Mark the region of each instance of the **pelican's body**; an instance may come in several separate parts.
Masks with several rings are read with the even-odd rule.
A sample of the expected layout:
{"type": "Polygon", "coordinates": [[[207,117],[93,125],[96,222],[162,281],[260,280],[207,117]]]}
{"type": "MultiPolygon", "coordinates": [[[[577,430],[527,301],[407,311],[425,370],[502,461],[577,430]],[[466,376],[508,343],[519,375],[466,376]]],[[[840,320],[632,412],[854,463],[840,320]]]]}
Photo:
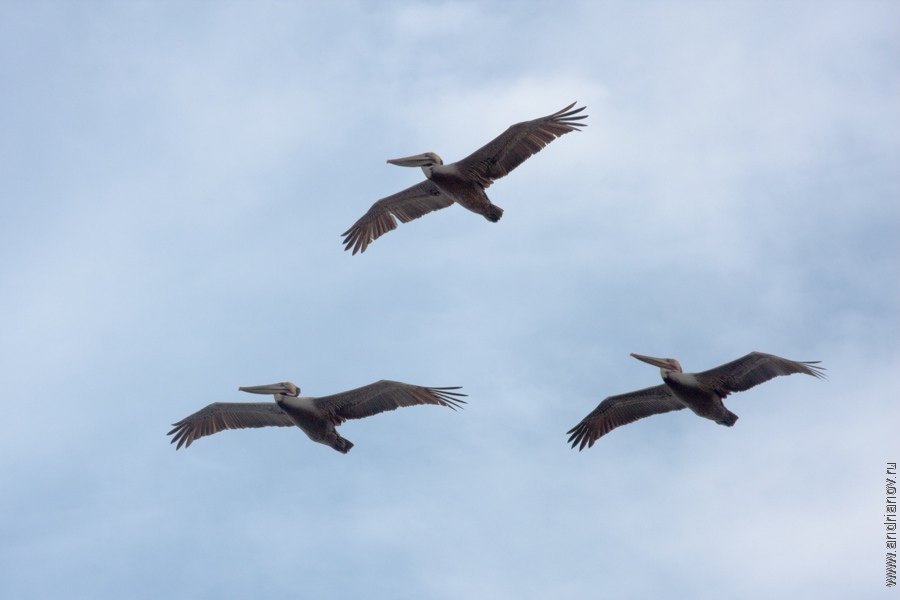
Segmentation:
{"type": "Polygon", "coordinates": [[[459,398],[466,395],[454,392],[458,387],[431,388],[385,380],[359,388],[325,397],[299,397],[300,388],[290,382],[239,388],[240,391],[274,396],[274,402],[243,403],[213,403],[175,424],[169,435],[175,435],[170,442],[177,443],[176,449],[189,446],[197,439],[227,429],[273,426],[297,426],[313,441],[326,445],[342,453],[347,453],[354,445],[337,432],[336,427],[348,419],[359,419],[400,407],[427,404],[446,406],[456,410],[464,401],[459,398]]]}
{"type": "Polygon", "coordinates": [[[276,394],[275,401],[278,407],[290,418],[294,425],[300,428],[312,441],[329,446],[343,453],[347,453],[353,444],[338,434],[334,421],[325,415],[322,410],[317,408],[312,397],[294,397],[276,394]]]}
{"type": "MultiPolygon", "coordinates": [[[[502,216],[504,210],[493,204],[485,193],[485,188],[489,186],[490,182],[484,184],[461,169],[458,162],[445,166],[439,162],[431,166],[423,166],[423,171],[428,179],[446,196],[470,211],[483,216],[491,222],[497,222],[502,216]]],[[[389,163],[402,165],[404,161],[412,162],[416,157],[411,157],[407,159],[395,159],[389,163]]],[[[434,153],[425,153],[435,157],[440,160],[434,153]]]]}
{"type": "Polygon", "coordinates": [[[571,110],[575,103],[551,115],[513,125],[487,145],[460,161],[446,165],[436,153],[430,152],[404,158],[387,160],[391,164],[412,167],[421,167],[426,177],[425,181],[400,192],[377,201],[350,229],[343,233],[345,250],[353,249],[353,254],[364,252],[370,243],[385,233],[396,228],[398,219],[404,223],[456,203],[496,223],[504,213],[501,208],[491,203],[485,191],[493,181],[504,176],[556,138],[587,125],[579,121],[588,115],[574,116],[586,107],[571,110]]]}
{"type": "Polygon", "coordinates": [[[575,427],[568,432],[573,448],[578,446],[580,450],[593,445],[597,439],[615,428],[652,415],[688,408],[699,416],[729,427],[734,425],[738,417],[724,406],[722,400],[733,392],[744,391],[778,376],[800,373],[823,379],[822,368],[815,366],[818,362],[798,362],[759,352],[753,352],[744,357],[707,371],[696,373],[684,373],[679,362],[671,358],[657,358],[633,354],[631,356],[660,368],[664,384],[607,398],[575,427]]]}

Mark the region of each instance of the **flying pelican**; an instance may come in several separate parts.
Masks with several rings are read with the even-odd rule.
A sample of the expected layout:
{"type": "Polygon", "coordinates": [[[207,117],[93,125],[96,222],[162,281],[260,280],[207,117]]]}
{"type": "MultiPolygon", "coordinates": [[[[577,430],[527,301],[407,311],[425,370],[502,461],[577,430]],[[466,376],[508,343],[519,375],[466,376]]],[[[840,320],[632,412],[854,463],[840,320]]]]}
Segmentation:
{"type": "Polygon", "coordinates": [[[496,180],[504,176],[558,137],[587,125],[581,122],[588,115],[574,116],[587,107],[571,110],[575,102],[563,109],[548,116],[512,125],[505,132],[483,147],[467,157],[455,163],[444,165],[440,156],[433,152],[402,158],[387,160],[391,164],[409,167],[421,167],[427,179],[405,190],[377,201],[352,227],[342,234],[346,250],[353,249],[353,254],[364,252],[369,244],[382,235],[396,228],[398,218],[403,224],[431,212],[448,207],[455,202],[493,222],[498,222],[504,210],[491,203],[484,190],[496,180]]]}
{"type": "Polygon", "coordinates": [[[248,387],[239,387],[239,391],[274,396],[275,402],[239,403],[213,403],[176,423],[168,435],[174,435],[170,443],[178,442],[176,449],[190,446],[193,441],[226,429],[255,428],[270,426],[298,426],[312,441],[324,444],[345,454],[353,447],[352,443],[338,434],[335,428],[348,419],[360,419],[401,407],[426,404],[446,406],[453,409],[460,408],[464,394],[451,391],[460,387],[425,387],[387,380],[382,380],[359,388],[324,397],[299,397],[300,388],[290,382],[248,387]]]}
{"type": "Polygon", "coordinates": [[[821,361],[797,362],[761,352],[752,352],[744,357],[700,373],[683,373],[679,362],[672,358],[657,358],[631,353],[632,357],[660,368],[664,384],[606,398],[574,428],[567,432],[573,449],[578,445],[580,450],[593,446],[596,440],[615,428],[652,415],[688,408],[698,415],[729,427],[734,425],[738,417],[724,406],[722,400],[733,392],[744,391],[778,376],[800,373],[824,379],[823,368],[814,366],[821,361]]]}

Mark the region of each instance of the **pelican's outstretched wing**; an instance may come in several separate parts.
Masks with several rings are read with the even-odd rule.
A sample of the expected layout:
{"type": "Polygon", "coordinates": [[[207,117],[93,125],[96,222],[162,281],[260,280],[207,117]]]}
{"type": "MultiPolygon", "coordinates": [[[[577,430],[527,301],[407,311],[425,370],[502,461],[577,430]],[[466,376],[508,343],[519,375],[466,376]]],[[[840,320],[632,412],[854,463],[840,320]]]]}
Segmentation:
{"type": "Polygon", "coordinates": [[[571,110],[575,102],[565,108],[548,116],[511,125],[506,131],[489,143],[456,164],[461,170],[486,188],[495,180],[503,177],[555,139],[571,131],[577,131],[588,125],[581,122],[587,115],[574,116],[587,107],[571,110]]]}
{"type": "Polygon", "coordinates": [[[396,228],[398,220],[403,223],[411,221],[431,212],[450,206],[455,201],[442,193],[434,183],[427,179],[418,184],[392,195],[377,201],[352,227],[342,234],[344,238],[345,250],[353,249],[353,254],[365,251],[368,245],[383,234],[396,228]]]}
{"type": "Polygon", "coordinates": [[[820,361],[808,362],[799,362],[790,360],[773,355],[757,352],[752,352],[746,356],[709,370],[694,374],[700,384],[714,390],[723,398],[733,392],[744,391],[779,376],[788,375],[798,373],[810,375],[821,379],[825,377],[823,372],[824,368],[816,366],[820,361]]]}
{"type": "Polygon", "coordinates": [[[427,404],[446,406],[455,409],[466,403],[462,398],[467,395],[451,391],[461,387],[425,387],[387,380],[382,380],[353,390],[314,399],[315,406],[333,418],[337,424],[348,419],[360,419],[402,407],[427,404]]]}
{"type": "Polygon", "coordinates": [[[575,427],[567,432],[572,448],[579,447],[579,451],[592,446],[598,438],[608,433],[615,428],[652,415],[683,409],[687,406],[677,399],[665,384],[611,397],[605,399],[575,427]]]}
{"type": "Polygon", "coordinates": [[[166,435],[174,435],[170,443],[177,443],[176,451],[184,445],[187,449],[196,439],[228,429],[253,428],[272,426],[286,427],[296,425],[275,402],[251,403],[229,403],[215,402],[174,424],[174,428],[166,435]]]}

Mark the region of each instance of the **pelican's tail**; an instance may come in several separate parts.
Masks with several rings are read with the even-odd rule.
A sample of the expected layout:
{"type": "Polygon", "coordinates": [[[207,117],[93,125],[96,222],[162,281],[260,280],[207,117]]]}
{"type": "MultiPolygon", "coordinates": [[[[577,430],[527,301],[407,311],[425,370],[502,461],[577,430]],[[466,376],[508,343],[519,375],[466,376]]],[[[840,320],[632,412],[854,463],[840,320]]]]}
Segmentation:
{"type": "Polygon", "coordinates": [[[503,209],[493,204],[490,204],[487,213],[484,215],[487,220],[494,223],[499,221],[503,214],[503,209]]]}
{"type": "Polygon", "coordinates": [[[348,453],[354,444],[348,440],[337,435],[337,438],[332,442],[330,446],[334,449],[344,454],[348,453]]]}
{"type": "Polygon", "coordinates": [[[715,421],[719,424],[730,427],[734,425],[738,419],[737,415],[729,411],[725,411],[728,413],[721,420],[715,421]]]}

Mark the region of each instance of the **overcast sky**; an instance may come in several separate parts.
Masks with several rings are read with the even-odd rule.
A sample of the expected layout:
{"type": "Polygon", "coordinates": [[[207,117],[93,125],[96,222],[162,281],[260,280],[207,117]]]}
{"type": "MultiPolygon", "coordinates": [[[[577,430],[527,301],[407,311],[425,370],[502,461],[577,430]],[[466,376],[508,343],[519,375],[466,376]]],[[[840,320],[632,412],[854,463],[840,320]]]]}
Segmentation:
{"type": "Polygon", "coordinates": [[[897,2],[328,2],[5,2],[0,0],[0,372],[5,423],[0,441],[0,596],[7,598],[526,598],[875,598],[884,596],[884,466],[898,458],[900,319],[900,7],[897,2]],[[386,165],[386,159],[435,150],[448,162],[463,158],[514,123],[546,115],[578,100],[590,126],[557,140],[488,190],[505,215],[496,225],[455,205],[396,229],[356,256],[342,250],[340,235],[376,200],[421,181],[422,171],[386,165]],[[344,456],[290,428],[223,432],[176,452],[166,435],[171,424],[214,401],[255,401],[236,388],[289,380],[316,397],[381,380],[465,388],[469,403],[464,411],[418,406],[344,424],[339,431],[356,446],[344,456]],[[821,360],[829,378],[783,377],[725,400],[741,420],[727,429],[682,410],[619,428],[582,453],[569,449],[565,433],[607,396],[659,384],[659,370],[628,357],[630,352],[678,358],[687,372],[705,370],[755,350],[799,360],[821,360]]]}

